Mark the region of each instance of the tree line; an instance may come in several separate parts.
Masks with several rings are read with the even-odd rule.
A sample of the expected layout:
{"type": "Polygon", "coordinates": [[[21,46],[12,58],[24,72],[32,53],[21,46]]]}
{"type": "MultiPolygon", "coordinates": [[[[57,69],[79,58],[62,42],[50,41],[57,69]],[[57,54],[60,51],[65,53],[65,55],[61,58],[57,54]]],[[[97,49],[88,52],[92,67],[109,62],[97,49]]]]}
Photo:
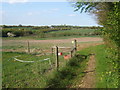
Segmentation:
{"type": "MultiPolygon", "coordinates": [[[[63,25],[59,25],[45,26],[25,26],[21,25],[15,26],[16,25],[13,26],[3,25],[1,26],[2,28],[2,37],[8,37],[7,33],[11,33],[15,34],[15,37],[24,36],[32,35],[36,35],[40,34],[42,36],[40,37],[45,37],[45,33],[56,31],[65,30],[80,29],[99,29],[104,28],[102,27],[96,26],[98,27],[94,26],[90,27],[88,26],[84,27],[86,26],[82,27],[83,26],[77,26],[63,25]]],[[[65,36],[76,35],[80,35],[82,34],[78,33],[77,34],[73,32],[73,34],[69,33],[62,33],[58,35],[59,34],[55,34],[53,35],[52,33],[52,36],[57,36],[55,35],[60,36],[65,36]]],[[[100,32],[94,32],[95,35],[100,34],[100,32]]],[[[49,36],[51,35],[46,35],[49,36]]],[[[88,35],[89,37],[89,34],[88,35]]]]}
{"type": "Polygon", "coordinates": [[[107,47],[106,50],[109,54],[110,55],[106,58],[109,58],[109,61],[107,63],[109,62],[110,67],[111,67],[109,71],[110,73],[111,71],[111,76],[109,76],[109,78],[113,83],[116,86],[114,87],[120,88],[120,65],[119,67],[120,63],[120,34],[119,36],[120,32],[120,24],[119,26],[120,18],[120,2],[76,2],[74,5],[75,9],[76,7],[75,11],[86,12],[92,13],[92,14],[96,15],[98,23],[99,24],[103,26],[102,33],[102,35],[104,39],[104,41],[107,47]]]}

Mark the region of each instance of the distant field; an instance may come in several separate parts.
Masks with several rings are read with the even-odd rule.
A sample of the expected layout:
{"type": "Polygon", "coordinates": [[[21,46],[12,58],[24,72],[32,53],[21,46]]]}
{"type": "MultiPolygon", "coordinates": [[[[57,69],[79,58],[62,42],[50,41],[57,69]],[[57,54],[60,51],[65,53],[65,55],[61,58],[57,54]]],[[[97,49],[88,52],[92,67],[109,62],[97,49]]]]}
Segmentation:
{"type": "Polygon", "coordinates": [[[70,36],[66,36],[56,37],[42,38],[38,36],[31,35],[31,36],[17,37],[2,37],[2,40],[32,40],[30,39],[39,40],[48,40],[55,39],[53,40],[58,39],[66,39],[75,38],[88,37],[101,37],[99,36],[78,36],[80,35],[76,36],[77,35],[70,36]]]}
{"type": "MultiPolygon", "coordinates": [[[[92,33],[97,29],[72,29],[70,30],[65,30],[57,31],[57,33],[81,33],[82,34],[88,33],[92,33]]],[[[55,31],[51,31],[53,32],[48,32],[51,33],[56,33],[55,31]]]]}
{"type": "MultiPolygon", "coordinates": [[[[7,37],[2,38],[4,39],[33,39],[40,40],[55,39],[63,39],[72,38],[76,37],[74,38],[85,37],[99,37],[100,35],[99,34],[99,30],[95,29],[77,29],[63,30],[59,30],[59,29],[55,31],[50,31],[46,32],[39,30],[34,30],[30,29],[29,31],[29,33],[32,33],[34,34],[23,35],[26,33],[28,33],[28,32],[24,32],[24,31],[19,32],[19,30],[16,30],[15,34],[16,33],[24,36],[18,36],[14,38],[15,37],[8,37],[10,38],[7,37]]],[[[5,32],[4,29],[3,31],[5,32]]]]}
{"type": "Polygon", "coordinates": [[[40,52],[42,51],[38,49],[46,50],[45,51],[45,53],[47,49],[49,53],[50,52],[52,47],[54,46],[67,47],[73,47],[72,41],[75,39],[76,39],[79,44],[87,42],[89,43],[92,42],[90,43],[97,42],[102,42],[102,38],[98,37],[82,37],[80,38],[76,38],[62,39],[54,39],[48,40],[50,39],[46,40],[36,40],[32,39],[24,40],[20,38],[19,40],[17,39],[18,40],[14,39],[8,39],[10,38],[6,39],[3,39],[3,44],[2,42],[3,47],[2,45],[3,51],[5,50],[6,51],[23,52],[26,52],[27,50],[27,43],[28,45],[27,41],[29,41],[31,52],[41,53],[40,52]]]}

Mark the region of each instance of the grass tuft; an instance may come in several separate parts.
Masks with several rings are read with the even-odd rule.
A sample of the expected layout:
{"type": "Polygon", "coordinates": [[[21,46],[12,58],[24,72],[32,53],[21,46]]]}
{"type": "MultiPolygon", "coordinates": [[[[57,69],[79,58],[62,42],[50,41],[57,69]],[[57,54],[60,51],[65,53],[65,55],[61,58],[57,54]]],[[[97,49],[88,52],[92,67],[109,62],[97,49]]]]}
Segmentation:
{"type": "MultiPolygon", "coordinates": [[[[78,54],[76,55],[68,61],[65,67],[64,67],[59,71],[55,73],[54,77],[48,80],[47,85],[48,88],[66,88],[66,87],[71,85],[73,83],[73,79],[74,79],[81,74],[83,73],[81,73],[79,72],[78,74],[78,71],[81,67],[81,63],[87,59],[85,58],[81,55],[78,54]]],[[[81,72],[83,71],[81,68],[81,72]]]]}

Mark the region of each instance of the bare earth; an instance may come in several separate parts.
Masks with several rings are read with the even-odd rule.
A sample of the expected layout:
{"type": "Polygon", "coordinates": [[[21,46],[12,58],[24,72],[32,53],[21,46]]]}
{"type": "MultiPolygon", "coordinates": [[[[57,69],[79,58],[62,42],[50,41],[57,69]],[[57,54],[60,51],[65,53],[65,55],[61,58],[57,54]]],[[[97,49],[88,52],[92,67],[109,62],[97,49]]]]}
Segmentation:
{"type": "MultiPolygon", "coordinates": [[[[18,44],[24,43],[25,46],[23,47],[27,47],[26,46],[27,41],[29,41],[32,47],[32,45],[43,45],[44,48],[46,46],[44,45],[49,45],[50,47],[50,44],[55,44],[56,45],[57,44],[58,45],[63,43],[66,44],[70,43],[69,44],[71,43],[72,45],[71,41],[74,41],[72,40],[76,39],[78,43],[78,50],[82,50],[81,49],[96,45],[103,43],[104,42],[99,42],[104,40],[103,39],[99,37],[80,37],[82,38],[77,38],[64,39],[60,39],[46,40],[35,40],[31,39],[27,40],[3,40],[2,43],[3,46],[21,46],[18,44]],[[85,43],[79,44],[81,42],[95,42],[93,43],[85,43]]],[[[20,52],[25,52],[25,50],[20,48],[18,48],[14,50],[12,48],[10,49],[5,49],[1,50],[0,48],[0,51],[5,51],[20,52]]],[[[64,47],[68,47],[70,46],[66,46],[64,47]]]]}
{"type": "MultiPolygon", "coordinates": [[[[84,42],[97,41],[103,41],[103,39],[99,37],[80,37],[82,38],[77,38],[63,39],[59,39],[55,40],[57,39],[53,40],[31,40],[33,39],[29,40],[5,40],[5,42],[17,41],[15,42],[19,41],[24,42],[28,41],[33,43],[36,42],[41,42],[46,43],[44,42],[49,43],[61,43],[70,42],[75,39],[79,42],[84,42]]],[[[4,43],[4,40],[3,41],[4,43]]]]}
{"type": "Polygon", "coordinates": [[[86,74],[85,75],[82,80],[80,86],[79,84],[79,88],[95,88],[95,57],[96,56],[92,55],[91,54],[90,59],[87,64],[88,65],[86,70],[85,71],[86,74]]]}

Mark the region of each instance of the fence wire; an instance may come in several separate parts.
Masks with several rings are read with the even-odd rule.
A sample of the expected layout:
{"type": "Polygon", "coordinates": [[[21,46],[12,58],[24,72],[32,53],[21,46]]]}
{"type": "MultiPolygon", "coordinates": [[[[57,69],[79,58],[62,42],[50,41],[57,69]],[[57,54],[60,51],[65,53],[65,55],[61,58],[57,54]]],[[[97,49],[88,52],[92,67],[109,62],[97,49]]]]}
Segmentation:
{"type": "Polygon", "coordinates": [[[54,76],[54,72],[56,71],[56,56],[55,52],[56,52],[54,47],[57,46],[58,46],[58,52],[63,54],[59,56],[59,70],[63,67],[65,66],[68,61],[68,59],[64,59],[66,55],[70,55],[70,52],[74,46],[71,42],[72,41],[67,41],[65,42],[61,41],[55,42],[57,41],[48,41],[42,40],[44,41],[30,40],[6,40],[4,41],[3,39],[3,57],[6,57],[4,58],[3,59],[3,87],[9,87],[9,88],[13,87],[20,88],[20,87],[25,88],[27,87],[32,88],[44,88],[46,84],[47,80],[48,80],[54,76]]]}

